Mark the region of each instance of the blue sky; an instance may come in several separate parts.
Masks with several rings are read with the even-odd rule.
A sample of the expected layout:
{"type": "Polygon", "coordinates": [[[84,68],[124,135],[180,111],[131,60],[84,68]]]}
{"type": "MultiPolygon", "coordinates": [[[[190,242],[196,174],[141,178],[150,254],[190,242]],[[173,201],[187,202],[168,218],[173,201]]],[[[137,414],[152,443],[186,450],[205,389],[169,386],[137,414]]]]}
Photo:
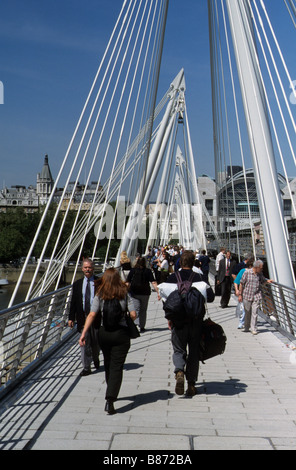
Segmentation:
{"type": "MultiPolygon", "coordinates": [[[[63,159],[76,124],[122,4],[121,0],[10,0],[1,4],[0,17],[0,79],[4,86],[4,104],[0,105],[0,185],[36,185],[36,174],[41,171],[44,155],[48,154],[53,176],[57,175],[60,163],[63,159]]],[[[212,118],[207,0],[170,0],[169,11],[159,89],[159,95],[163,96],[170,83],[183,66],[185,73],[187,89],[186,96],[193,145],[198,175],[205,173],[214,176],[214,165],[212,137],[212,118]]],[[[295,62],[294,42],[290,42],[286,29],[281,26],[281,32],[286,45],[291,63],[295,62]]],[[[272,9],[273,19],[277,18],[278,13],[276,5],[283,4],[280,0],[269,0],[272,9]]],[[[278,17],[278,22],[288,18],[284,10],[284,16],[278,17]]],[[[296,70],[292,78],[296,80],[296,70]]]]}

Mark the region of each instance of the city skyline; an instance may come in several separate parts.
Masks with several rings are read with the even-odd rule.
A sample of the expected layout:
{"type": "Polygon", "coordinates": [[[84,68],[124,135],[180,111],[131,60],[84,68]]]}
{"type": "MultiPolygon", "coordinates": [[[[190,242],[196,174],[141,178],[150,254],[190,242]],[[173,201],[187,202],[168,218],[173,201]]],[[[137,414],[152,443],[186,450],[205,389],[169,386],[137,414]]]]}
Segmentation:
{"type": "MultiPolygon", "coordinates": [[[[56,177],[93,79],[122,5],[122,0],[107,1],[103,0],[67,0],[47,2],[12,0],[2,6],[0,22],[0,79],[4,89],[4,100],[0,107],[0,130],[1,186],[24,185],[33,185],[32,174],[37,174],[45,154],[49,155],[52,173],[56,177]]],[[[208,25],[208,9],[206,1],[187,0],[183,2],[172,0],[169,5],[168,17],[158,95],[162,97],[172,80],[182,67],[185,71],[187,106],[197,173],[215,176],[213,144],[210,60],[208,25]]],[[[291,27],[284,27],[289,17],[282,1],[279,7],[279,0],[270,0],[268,10],[280,33],[279,41],[286,46],[288,63],[294,62],[293,42],[290,41],[291,27]]],[[[292,93],[287,82],[285,92],[289,98],[292,93]]],[[[293,178],[295,166],[291,165],[288,174],[293,178]]],[[[296,78],[296,69],[292,70],[292,79],[296,78]]],[[[291,109],[295,116],[296,110],[295,104],[291,109]]]]}

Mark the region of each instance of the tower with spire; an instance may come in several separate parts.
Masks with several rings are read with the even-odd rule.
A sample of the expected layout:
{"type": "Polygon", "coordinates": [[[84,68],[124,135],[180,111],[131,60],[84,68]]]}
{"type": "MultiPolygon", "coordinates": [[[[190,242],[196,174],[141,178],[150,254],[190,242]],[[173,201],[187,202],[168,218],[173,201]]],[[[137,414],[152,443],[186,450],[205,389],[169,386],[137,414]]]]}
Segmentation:
{"type": "Polygon", "coordinates": [[[48,161],[48,155],[45,155],[43,167],[41,173],[37,173],[37,194],[39,198],[39,204],[42,205],[46,204],[49,198],[53,188],[54,183],[48,161]]]}

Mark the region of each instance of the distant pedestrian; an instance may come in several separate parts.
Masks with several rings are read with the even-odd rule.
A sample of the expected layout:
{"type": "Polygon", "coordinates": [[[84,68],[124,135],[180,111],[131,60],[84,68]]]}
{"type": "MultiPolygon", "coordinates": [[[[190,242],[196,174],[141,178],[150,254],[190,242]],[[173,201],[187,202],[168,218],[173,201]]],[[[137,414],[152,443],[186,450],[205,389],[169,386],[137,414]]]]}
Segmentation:
{"type": "Polygon", "coordinates": [[[206,252],[207,251],[203,249],[201,252],[201,254],[199,257],[199,261],[201,264],[201,269],[203,273],[204,277],[204,281],[208,283],[208,279],[210,263],[210,259],[206,252]]]}
{"type": "Polygon", "coordinates": [[[169,265],[170,257],[168,253],[164,251],[161,258],[161,255],[158,261],[158,270],[160,271],[159,280],[160,283],[166,282],[166,280],[169,275],[169,265]]]}
{"type": "Polygon", "coordinates": [[[120,256],[120,273],[121,279],[125,282],[131,269],[132,268],[130,259],[127,255],[127,251],[123,251],[120,256]]]}
{"type": "Polygon", "coordinates": [[[136,312],[138,313],[140,330],[141,332],[145,331],[148,304],[151,293],[150,283],[152,284],[156,292],[158,293],[158,287],[153,273],[151,269],[146,267],[146,261],[144,257],[139,257],[135,265],[131,270],[127,278],[127,282],[129,286],[130,292],[134,300],[136,298],[135,307],[140,309],[136,312]]]}
{"type": "Polygon", "coordinates": [[[242,269],[246,269],[249,258],[250,260],[251,258],[252,262],[254,261],[254,257],[253,257],[252,253],[245,253],[243,257],[243,261],[236,264],[233,269],[232,272],[232,276],[234,280],[238,274],[242,269]]]}
{"type": "Polygon", "coordinates": [[[221,286],[221,298],[220,303],[222,308],[226,308],[228,306],[231,294],[232,285],[233,281],[232,275],[232,271],[236,263],[235,261],[231,259],[231,252],[228,250],[226,253],[226,257],[220,260],[219,267],[217,274],[217,284],[221,286]]]}
{"type": "Polygon", "coordinates": [[[226,248],[222,247],[221,246],[220,251],[216,258],[215,262],[216,272],[218,272],[219,268],[220,261],[225,258],[225,249],[226,248]]]}

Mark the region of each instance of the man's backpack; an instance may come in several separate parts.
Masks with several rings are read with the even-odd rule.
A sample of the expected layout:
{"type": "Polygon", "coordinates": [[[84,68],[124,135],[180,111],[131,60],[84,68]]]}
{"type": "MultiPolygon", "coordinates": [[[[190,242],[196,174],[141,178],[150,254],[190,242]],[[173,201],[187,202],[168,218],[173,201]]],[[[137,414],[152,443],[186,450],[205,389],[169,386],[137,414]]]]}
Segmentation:
{"type": "Polygon", "coordinates": [[[104,300],[103,309],[103,325],[106,331],[114,331],[120,328],[119,324],[120,322],[123,317],[123,311],[119,300],[115,298],[113,299],[104,300]]]}
{"type": "Polygon", "coordinates": [[[195,273],[192,272],[188,280],[182,281],[180,274],[177,270],[176,274],[178,289],[173,291],[168,297],[164,304],[163,308],[165,312],[165,318],[173,322],[176,326],[180,326],[196,316],[202,310],[204,313],[204,297],[198,290],[192,287],[193,278],[195,273]]]}

